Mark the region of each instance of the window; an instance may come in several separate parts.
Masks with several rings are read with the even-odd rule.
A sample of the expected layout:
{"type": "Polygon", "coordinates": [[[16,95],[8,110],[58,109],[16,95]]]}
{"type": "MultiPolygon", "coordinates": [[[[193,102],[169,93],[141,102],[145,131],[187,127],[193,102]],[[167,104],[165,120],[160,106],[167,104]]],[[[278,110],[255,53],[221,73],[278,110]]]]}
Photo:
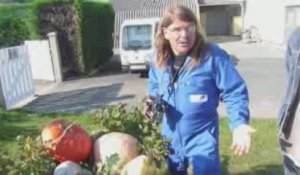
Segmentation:
{"type": "Polygon", "coordinates": [[[128,25],[130,26],[125,26],[123,30],[122,44],[122,48],[126,50],[131,50],[146,49],[150,49],[152,46],[152,26],[150,25],[128,25]]]}

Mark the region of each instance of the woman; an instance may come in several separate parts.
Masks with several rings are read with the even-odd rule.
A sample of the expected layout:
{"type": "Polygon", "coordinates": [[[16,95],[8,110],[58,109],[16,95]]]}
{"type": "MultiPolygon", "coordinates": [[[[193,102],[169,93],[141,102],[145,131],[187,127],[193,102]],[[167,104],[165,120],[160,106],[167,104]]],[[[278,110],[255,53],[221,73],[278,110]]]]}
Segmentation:
{"type": "Polygon", "coordinates": [[[229,115],[230,127],[233,132],[233,139],[232,148],[235,154],[242,155],[249,152],[251,140],[250,134],[254,131],[249,125],[248,95],[246,85],[236,70],[227,53],[216,45],[206,43],[203,37],[199,31],[199,25],[195,16],[191,10],[183,6],[175,6],[166,9],[157,32],[156,41],[156,52],[150,65],[148,85],[148,104],[145,110],[145,115],[149,117],[153,115],[153,109],[150,104],[160,102],[157,98],[161,98],[164,111],[162,126],[162,135],[171,140],[170,147],[170,154],[168,160],[170,170],[172,175],[185,175],[188,164],[192,166],[195,175],[217,175],[221,174],[219,151],[218,132],[218,117],[217,108],[220,100],[226,103],[229,115]]]}

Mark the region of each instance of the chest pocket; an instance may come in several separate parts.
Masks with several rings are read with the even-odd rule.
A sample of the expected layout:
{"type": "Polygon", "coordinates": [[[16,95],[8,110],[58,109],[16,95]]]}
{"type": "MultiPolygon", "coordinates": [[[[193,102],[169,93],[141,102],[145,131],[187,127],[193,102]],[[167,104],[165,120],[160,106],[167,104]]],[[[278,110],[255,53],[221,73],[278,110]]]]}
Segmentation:
{"type": "Polygon", "coordinates": [[[186,105],[186,110],[192,111],[193,112],[200,111],[204,111],[210,108],[211,98],[210,92],[207,85],[205,80],[193,79],[192,80],[188,80],[180,83],[181,88],[179,90],[181,95],[180,96],[181,102],[186,105]]]}

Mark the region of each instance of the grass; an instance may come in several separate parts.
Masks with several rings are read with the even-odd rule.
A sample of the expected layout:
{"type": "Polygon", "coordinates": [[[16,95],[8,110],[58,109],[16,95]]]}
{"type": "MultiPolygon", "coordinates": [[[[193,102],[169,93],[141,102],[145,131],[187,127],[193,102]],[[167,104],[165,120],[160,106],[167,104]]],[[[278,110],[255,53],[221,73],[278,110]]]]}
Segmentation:
{"type": "MultiPolygon", "coordinates": [[[[255,127],[257,131],[254,135],[251,153],[245,156],[239,157],[233,155],[230,149],[231,139],[231,134],[228,128],[226,119],[222,117],[220,124],[220,151],[224,175],[270,175],[268,174],[279,175],[283,174],[282,167],[282,162],[277,141],[277,132],[276,121],[275,119],[261,120],[252,120],[251,125],[255,127]]],[[[71,121],[75,121],[81,125],[90,132],[97,128],[90,116],[83,114],[79,115],[63,114],[40,114],[32,113],[20,110],[11,111],[7,112],[0,108],[0,149],[3,151],[8,151],[13,157],[16,153],[17,146],[15,138],[19,135],[38,135],[45,124],[55,119],[65,119],[71,121]]]]}
{"type": "Polygon", "coordinates": [[[240,157],[233,155],[230,149],[231,139],[231,135],[228,128],[225,120],[221,120],[220,135],[220,144],[221,154],[223,169],[224,174],[237,175],[283,175],[282,166],[282,160],[277,140],[277,125],[275,119],[268,119],[260,120],[256,119],[251,121],[251,125],[258,131],[253,134],[252,150],[248,155],[240,157]]]}
{"type": "Polygon", "coordinates": [[[37,136],[40,132],[43,127],[50,121],[57,119],[65,119],[71,121],[75,121],[81,125],[90,132],[96,127],[93,122],[88,115],[83,115],[77,116],[79,115],[61,114],[38,114],[24,111],[20,110],[10,111],[11,112],[4,111],[1,107],[0,112],[0,149],[8,151],[9,153],[13,155],[15,154],[17,145],[16,138],[19,134],[26,135],[37,136]]]}

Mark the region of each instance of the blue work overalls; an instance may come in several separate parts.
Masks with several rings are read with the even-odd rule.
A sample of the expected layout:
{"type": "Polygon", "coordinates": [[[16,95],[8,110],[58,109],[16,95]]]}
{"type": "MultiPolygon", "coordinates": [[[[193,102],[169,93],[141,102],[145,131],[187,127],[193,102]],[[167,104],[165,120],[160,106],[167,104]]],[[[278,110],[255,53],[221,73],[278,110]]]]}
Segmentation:
{"type": "Polygon", "coordinates": [[[163,69],[158,68],[154,65],[155,57],[150,65],[148,84],[148,93],[153,96],[162,95],[166,105],[165,112],[162,123],[162,135],[171,140],[170,147],[170,154],[168,158],[169,167],[172,175],[185,175],[187,166],[191,164],[195,175],[221,175],[218,138],[219,133],[217,108],[220,100],[226,103],[230,124],[230,128],[233,129],[239,125],[248,123],[249,118],[248,99],[248,94],[246,86],[243,80],[235,68],[228,54],[217,46],[213,44],[209,44],[209,50],[202,56],[200,64],[193,67],[188,65],[192,58],[188,56],[184,65],[179,73],[178,80],[173,85],[171,82],[174,75],[172,59],[169,59],[167,68],[163,69]]]}

